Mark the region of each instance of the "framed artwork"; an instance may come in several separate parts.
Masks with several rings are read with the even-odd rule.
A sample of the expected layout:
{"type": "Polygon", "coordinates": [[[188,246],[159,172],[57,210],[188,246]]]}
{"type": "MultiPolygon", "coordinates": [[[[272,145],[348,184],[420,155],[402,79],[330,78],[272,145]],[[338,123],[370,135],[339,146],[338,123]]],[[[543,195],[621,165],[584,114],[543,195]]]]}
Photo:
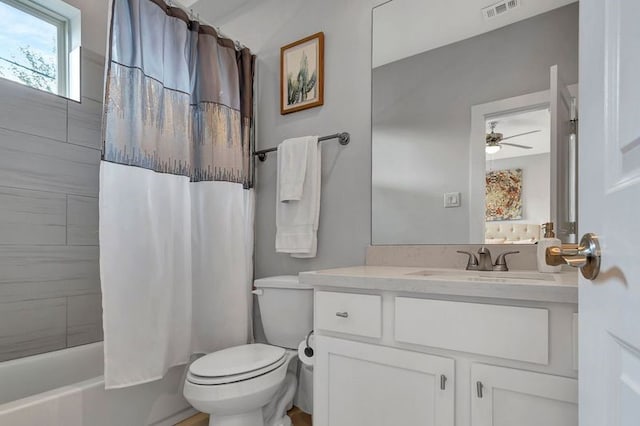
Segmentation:
{"type": "Polygon", "coordinates": [[[323,105],[324,77],[324,33],[320,32],[285,46],[281,48],[280,71],[281,113],[282,115],[298,111],[323,105]]]}
{"type": "Polygon", "coordinates": [[[518,220],[522,219],[523,212],[522,199],[522,182],[523,176],[522,169],[509,169],[486,172],[486,221],[495,221],[518,220]]]}

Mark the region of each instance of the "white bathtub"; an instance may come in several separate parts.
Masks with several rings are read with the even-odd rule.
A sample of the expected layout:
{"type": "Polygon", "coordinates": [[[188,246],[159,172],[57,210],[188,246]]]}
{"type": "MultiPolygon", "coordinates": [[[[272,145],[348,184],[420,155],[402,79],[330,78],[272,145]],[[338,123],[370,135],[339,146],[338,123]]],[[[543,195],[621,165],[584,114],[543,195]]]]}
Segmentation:
{"type": "Polygon", "coordinates": [[[103,378],[103,351],[102,342],[82,346],[0,363],[0,425],[15,426],[142,426],[146,425],[169,426],[194,414],[193,410],[182,396],[182,367],[175,367],[161,380],[125,389],[105,390],[103,378]]]}

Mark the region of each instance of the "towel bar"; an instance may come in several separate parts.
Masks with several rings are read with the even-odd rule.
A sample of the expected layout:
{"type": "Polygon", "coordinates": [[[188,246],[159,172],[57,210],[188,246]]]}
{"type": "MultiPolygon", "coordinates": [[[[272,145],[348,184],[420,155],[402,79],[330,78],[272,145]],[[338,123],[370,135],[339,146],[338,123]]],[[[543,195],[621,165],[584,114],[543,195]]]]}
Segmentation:
{"type": "MultiPolygon", "coordinates": [[[[337,138],[339,143],[342,145],[347,145],[350,141],[350,135],[347,131],[335,134],[324,136],[318,138],[318,142],[326,141],[337,138]]],[[[277,147],[256,151],[252,154],[257,156],[260,161],[263,162],[265,161],[268,153],[277,151],[277,147]]]]}

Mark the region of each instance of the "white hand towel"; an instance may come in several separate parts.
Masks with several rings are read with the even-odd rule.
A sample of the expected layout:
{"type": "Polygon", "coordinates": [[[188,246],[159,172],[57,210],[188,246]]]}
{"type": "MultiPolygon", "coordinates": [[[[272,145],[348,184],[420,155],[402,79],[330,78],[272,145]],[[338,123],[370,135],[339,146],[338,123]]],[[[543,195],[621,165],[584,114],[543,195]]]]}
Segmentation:
{"type": "Polygon", "coordinates": [[[290,201],[298,201],[302,198],[303,190],[303,186],[307,169],[307,158],[308,152],[316,148],[317,141],[318,137],[308,136],[306,137],[288,139],[279,144],[277,149],[278,165],[278,183],[279,201],[283,202],[290,201]]]}
{"type": "MultiPolygon", "coordinates": [[[[276,252],[289,253],[294,257],[305,258],[315,257],[317,252],[317,233],[319,221],[321,186],[321,163],[320,148],[317,143],[317,137],[315,137],[315,144],[312,149],[307,149],[307,164],[301,199],[297,201],[280,202],[277,195],[276,212],[276,252]]],[[[278,172],[280,169],[280,164],[282,160],[278,155],[278,172]]],[[[278,174],[278,181],[281,175],[278,174]]],[[[277,187],[281,187],[278,182],[277,187]]]]}

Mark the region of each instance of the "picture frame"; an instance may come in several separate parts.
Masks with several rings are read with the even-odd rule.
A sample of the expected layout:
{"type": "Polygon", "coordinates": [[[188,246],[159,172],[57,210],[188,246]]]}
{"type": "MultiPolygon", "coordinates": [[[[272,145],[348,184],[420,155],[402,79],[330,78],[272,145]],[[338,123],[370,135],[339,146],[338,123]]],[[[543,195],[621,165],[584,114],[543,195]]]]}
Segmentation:
{"type": "Polygon", "coordinates": [[[486,211],[485,218],[487,222],[498,221],[523,220],[523,170],[519,168],[514,169],[496,170],[486,172],[485,201],[486,211]]]}
{"type": "Polygon", "coordinates": [[[280,63],[280,89],[281,115],[287,114],[323,105],[324,101],[324,32],[319,32],[289,44],[281,48],[280,63]]]}

